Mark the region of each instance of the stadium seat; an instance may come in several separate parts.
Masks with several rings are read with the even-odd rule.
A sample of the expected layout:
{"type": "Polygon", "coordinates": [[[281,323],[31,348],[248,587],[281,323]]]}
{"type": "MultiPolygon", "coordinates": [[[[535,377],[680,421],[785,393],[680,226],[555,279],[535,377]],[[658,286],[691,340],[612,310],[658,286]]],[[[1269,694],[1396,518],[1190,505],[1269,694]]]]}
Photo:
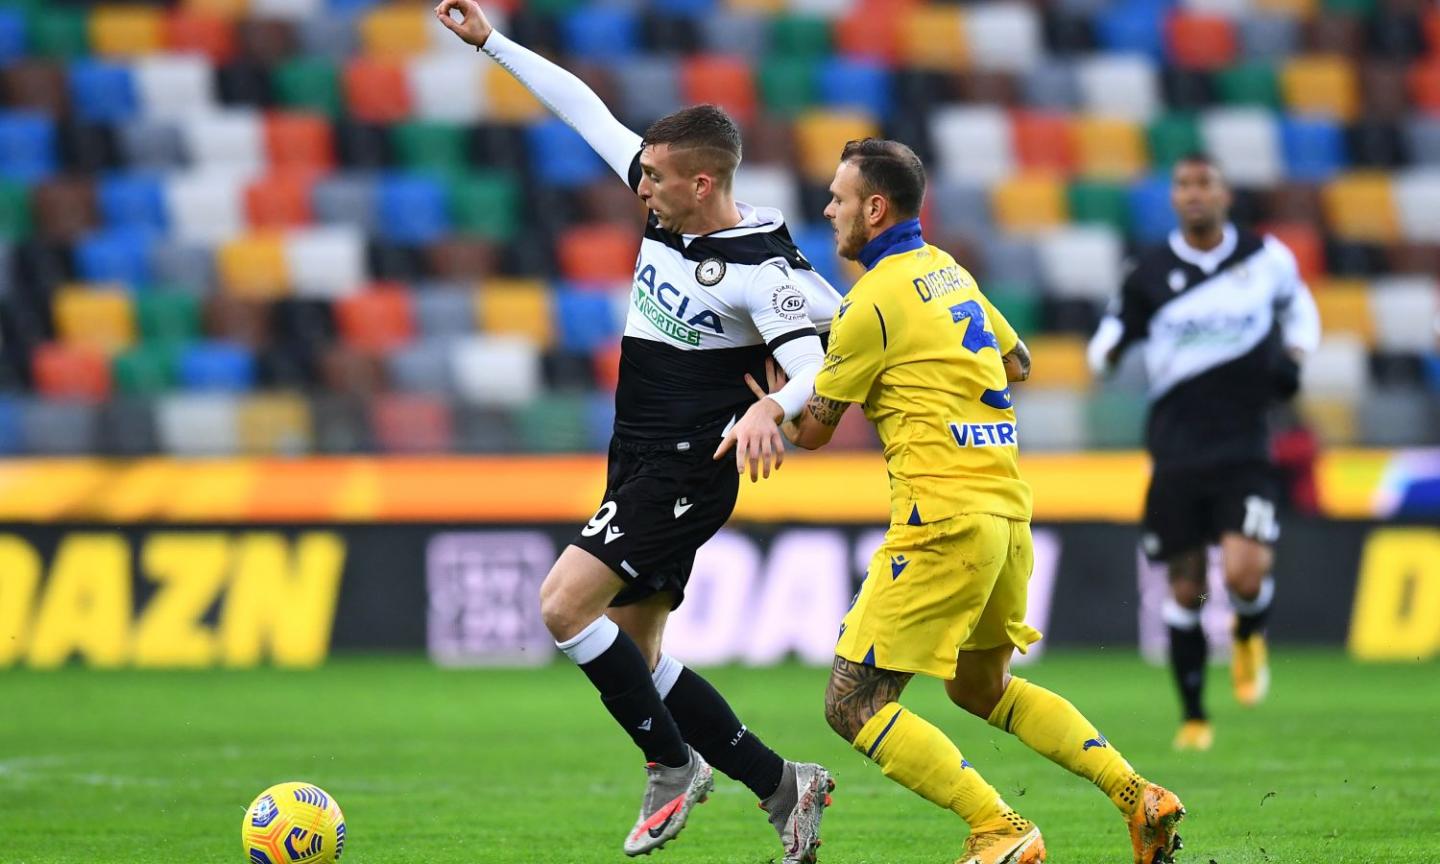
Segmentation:
{"type": "Polygon", "coordinates": [[[38,113],[0,111],[0,178],[27,183],[32,183],[52,175],[58,168],[54,120],[38,113]]]}
{"type": "Polygon", "coordinates": [[[53,402],[35,400],[25,403],[21,423],[25,449],[29,453],[42,456],[67,456],[93,453],[97,449],[98,439],[97,414],[95,406],[79,402],[53,402]]]}
{"type": "Polygon", "coordinates": [[[93,60],[82,60],[68,66],[70,101],[77,116],[85,121],[101,123],[117,123],[132,118],[139,111],[135,80],[131,69],[124,64],[93,60]]]}
{"type": "Polygon", "coordinates": [[[111,372],[114,388],[117,393],[129,395],[159,395],[173,388],[175,381],[174,370],[177,351],[172,345],[139,345],[127,351],[115,355],[112,361],[111,372]]]}
{"type": "Polygon", "coordinates": [[[422,268],[425,273],[438,279],[450,281],[484,279],[496,273],[501,269],[505,251],[499,244],[483,238],[474,237],[451,236],[426,246],[422,251],[422,268]]]}
{"type": "Polygon", "coordinates": [[[726,109],[740,124],[745,125],[753,120],[758,103],[750,64],[742,58],[711,55],[703,55],[687,59],[681,67],[681,91],[686,104],[717,104],[726,109]]]}
{"type": "Polygon", "coordinates": [[[240,236],[223,244],[218,251],[217,262],[221,283],[225,290],[236,297],[271,300],[288,295],[291,286],[285,253],[285,244],[282,236],[275,232],[240,236]]]}
{"type": "Polygon", "coordinates": [[[173,122],[141,119],[125,123],[117,127],[116,135],[122,163],[131,170],[164,172],[179,171],[185,164],[186,158],[179,128],[173,122]]]}
{"type": "Polygon", "coordinates": [[[104,352],[90,347],[53,342],[41,343],[34,351],[30,362],[35,388],[44,398],[94,402],[101,402],[109,396],[112,386],[108,358],[104,352]]]}
{"type": "Polygon", "coordinates": [[[1419,60],[1412,64],[1407,74],[1407,81],[1411,101],[1416,108],[1432,116],[1440,113],[1440,58],[1432,58],[1419,60]]]}
{"type": "Polygon", "coordinates": [[[1359,109],[1358,89],[1352,62],[1346,56],[1300,56],[1285,63],[1281,73],[1282,88],[1287,106],[1293,113],[1318,115],[1346,123],[1354,121],[1359,109]]]}
{"type": "Polygon", "coordinates": [[[1140,55],[1108,54],[1087,58],[1076,62],[1082,105],[1090,113],[1124,118],[1143,123],[1148,123],[1161,108],[1160,89],[1155,65],[1148,57],[1140,55]]]}
{"type": "Polygon", "coordinates": [[[698,19],[702,49],[707,53],[725,56],[738,56],[752,61],[771,53],[770,38],[770,21],[767,16],[739,9],[728,9],[720,8],[698,19]]]}
{"type": "Polygon", "coordinates": [[[336,174],[320,179],[313,188],[311,207],[317,222],[329,225],[350,225],[369,233],[375,233],[379,223],[379,209],[378,186],[371,177],[352,174],[336,174]]]}
{"type": "Polygon", "coordinates": [[[318,57],[298,57],[279,64],[272,73],[272,85],[277,104],[293,111],[310,112],[330,117],[339,116],[343,107],[339,71],[334,63],[318,57]]]}
{"type": "Polygon", "coordinates": [[[463,336],[475,330],[477,314],[475,307],[476,299],[475,293],[460,286],[438,284],[416,291],[413,299],[416,328],[421,336],[438,338],[463,336]]]}
{"type": "Polygon", "coordinates": [[[1402,236],[1407,240],[1431,243],[1440,243],[1440,163],[1421,169],[1415,169],[1398,173],[1394,177],[1394,197],[1402,236]]]}
{"type": "Polygon", "coordinates": [[[1144,129],[1139,125],[1127,120],[1087,116],[1082,116],[1073,124],[1072,131],[1078,173],[1091,178],[1115,180],[1129,180],[1139,175],[1148,167],[1144,129]]]}
{"type": "Polygon", "coordinates": [[[1216,89],[1220,98],[1225,104],[1235,106],[1255,106],[1273,109],[1279,107],[1281,103],[1279,78],[1273,65],[1266,62],[1253,62],[1231,66],[1215,72],[1216,89]]]}
{"type": "MultiPolygon", "coordinates": [[[[0,178],[0,240],[21,238],[30,234],[33,226],[30,198],[27,187],[15,182],[0,178]]],[[[8,278],[9,272],[7,268],[0,268],[8,278]]]]}
{"type": "Polygon", "coordinates": [[[604,177],[609,170],[605,164],[576,132],[559,119],[551,119],[528,127],[527,142],[541,182],[567,189],[576,187],[604,177]]]}
{"type": "Polygon", "coordinates": [[[313,193],[313,175],[301,169],[274,173],[251,182],[244,191],[246,218],[251,228],[279,230],[311,224],[314,220],[311,204],[313,193]]]}
{"type": "Polygon", "coordinates": [[[1045,53],[1045,48],[1040,17],[1035,7],[1021,2],[997,2],[967,6],[964,18],[964,37],[961,44],[968,48],[968,55],[978,69],[1022,73],[1028,72],[1040,63],[1045,53]]]}
{"type": "Polygon", "coordinates": [[[116,228],[138,228],[159,231],[166,227],[165,198],[163,185],[156,176],[147,174],[114,174],[100,179],[96,188],[97,202],[102,219],[108,226],[116,228]]]}
{"type": "Polygon", "coordinates": [[[65,67],[57,61],[40,59],[30,59],[11,63],[0,67],[0,101],[13,110],[37,112],[53,117],[62,117],[70,114],[71,95],[65,67]]]}
{"type": "Polygon", "coordinates": [[[559,336],[559,344],[567,351],[588,354],[619,338],[619,331],[612,315],[612,300],[608,294],[567,288],[556,292],[554,299],[554,310],[556,317],[555,329],[559,336]]]}
{"type": "Polygon", "coordinates": [[[873,61],[836,58],[821,63],[817,69],[817,90],[821,103],[830,109],[839,112],[858,112],[870,117],[883,119],[890,115],[893,104],[889,71],[883,66],[873,61]]]}
{"type": "Polygon", "coordinates": [[[410,92],[404,66],[398,61],[358,57],[348,61],[343,68],[343,86],[346,105],[351,116],[362,122],[391,123],[405,119],[411,112],[410,92]]]}
{"type": "Polygon", "coordinates": [[[1399,238],[1399,222],[1390,178],[1386,174],[1375,172],[1357,172],[1342,175],[1326,184],[1322,193],[1326,220],[1332,232],[1341,239],[1354,241],[1388,243],[1399,238]]]}
{"type": "Polygon", "coordinates": [[[1076,145],[1073,126],[1069,114],[1016,111],[1011,116],[1011,128],[1014,152],[1023,170],[1040,172],[1050,171],[1063,175],[1073,172],[1076,166],[1076,145]]]}
{"type": "Polygon", "coordinates": [[[547,109],[515,78],[497,65],[491,64],[484,67],[484,102],[487,107],[489,118],[497,122],[525,122],[548,116],[547,109]]]}
{"type": "Polygon", "coordinates": [[[1245,60],[1253,62],[1271,62],[1283,60],[1295,54],[1299,46],[1299,19],[1281,15],[1255,14],[1239,17],[1236,21],[1241,54],[1245,60]]]}
{"type": "Polygon", "coordinates": [[[115,57],[135,57],[157,53],[165,49],[165,24],[162,10],[139,5],[107,5],[99,5],[92,11],[90,19],[90,45],[97,55],[115,57]]]}
{"type": "Polygon", "coordinates": [[[348,226],[328,226],[288,232],[285,241],[285,257],[296,295],[300,297],[321,298],[338,298],[354,292],[367,280],[364,238],[356,228],[348,226]]]}
{"type": "Polygon", "coordinates": [[[263,133],[265,157],[272,169],[300,169],[321,172],[331,170],[335,164],[335,149],[332,128],[323,115],[302,112],[276,111],[268,114],[264,119],[263,133]]]}
{"type": "Polygon", "coordinates": [[[1308,222],[1274,224],[1265,226],[1264,231],[1283,243],[1295,256],[1301,277],[1308,281],[1324,276],[1325,269],[1323,237],[1313,224],[1308,222]]]}
{"type": "Polygon", "coordinates": [[[442,173],[459,172],[466,167],[466,150],[465,130],[457,124],[429,121],[409,121],[391,126],[390,132],[393,149],[402,167],[415,171],[426,171],[442,173]]]}
{"type": "Polygon", "coordinates": [[[1130,187],[1129,206],[1133,234],[1136,240],[1142,243],[1155,243],[1165,240],[1170,231],[1178,227],[1178,221],[1171,204],[1170,189],[1171,181],[1167,175],[1160,174],[1136,182],[1130,187]]]}
{"type": "Polygon", "coordinates": [[[969,64],[971,50],[966,38],[966,20],[960,8],[941,5],[917,4],[900,10],[897,37],[897,58],[907,66],[926,70],[952,71],[964,68],[969,64]]]}
{"type": "Polygon", "coordinates": [[[463,400],[473,403],[493,405],[524,405],[539,396],[542,388],[540,358],[534,342],[513,336],[475,335],[456,340],[450,359],[457,391],[463,400]]]}
{"type": "Polygon", "coordinates": [[[375,442],[383,451],[393,453],[437,453],[449,450],[454,439],[453,414],[451,407],[444,399],[434,395],[417,393],[380,394],[372,403],[370,412],[375,442]]]}
{"type": "MultiPolygon", "coordinates": [[[[994,183],[1009,177],[1015,170],[1017,157],[1013,149],[1011,123],[1006,113],[1000,109],[988,106],[968,107],[941,107],[930,117],[930,131],[940,162],[938,170],[931,168],[932,173],[959,181],[994,183]]],[[[839,148],[828,148],[831,162],[825,178],[826,183],[833,174],[835,154],[839,153],[839,148]]]]}
{"type": "Polygon", "coordinates": [[[992,207],[997,225],[1003,229],[1018,234],[1033,234],[1058,227],[1067,219],[1064,185],[1055,177],[1048,174],[1020,174],[999,183],[992,189],[992,207]]]}
{"type": "Polygon", "coordinates": [[[1027,386],[1017,391],[1014,406],[1017,417],[1017,431],[1022,451],[1043,450],[1076,450],[1085,446],[1085,398],[1083,394],[1069,389],[1033,388],[1027,386]]]}
{"type": "Polygon", "coordinates": [[[522,224],[519,186],[513,177],[499,171],[481,171],[468,173],[449,181],[449,198],[451,218],[457,231],[481,236],[496,241],[509,241],[522,224]]]}
{"type": "Polygon", "coordinates": [[[129,294],[115,286],[101,286],[85,287],[76,286],[63,289],[53,297],[56,334],[64,343],[101,352],[109,355],[129,347],[134,341],[136,332],[133,303],[129,294]]]}
{"type": "Polygon", "coordinates": [[[844,266],[835,250],[833,231],[828,225],[814,225],[799,229],[791,228],[792,237],[797,247],[820,275],[837,288],[853,283],[854,278],[847,278],[844,266]]]}
{"type": "Polygon", "coordinates": [[[187,118],[180,125],[183,140],[192,165],[201,170],[214,169],[241,174],[252,174],[260,170],[266,160],[263,127],[259,114],[252,110],[235,110],[217,111],[187,118]]]}
{"type": "Polygon", "coordinates": [[[1424,275],[1383,277],[1372,282],[1370,296],[1378,346],[1384,350],[1414,353],[1434,353],[1440,346],[1436,329],[1440,319],[1440,285],[1435,274],[1424,275]]]}
{"type": "Polygon", "coordinates": [[[1040,268],[1034,244],[1029,239],[1002,234],[998,234],[981,245],[981,258],[983,262],[979,275],[982,286],[1009,286],[1011,290],[1036,290],[1041,282],[1040,268]]]}
{"type": "Polygon", "coordinates": [[[143,398],[121,396],[99,407],[97,419],[100,451],[105,455],[119,457],[132,457],[149,456],[160,448],[153,407],[150,401],[143,398]]]}
{"type": "Polygon", "coordinates": [[[212,250],[205,247],[168,238],[159,241],[152,250],[151,265],[157,283],[193,293],[208,293],[218,284],[212,250]]]}
{"type": "Polygon", "coordinates": [[[1078,78],[1071,63],[1048,60],[1037,65],[1026,73],[1021,83],[1024,104],[1032,110],[1041,111],[1073,111],[1080,101],[1078,78]]]}
{"type": "Polygon", "coordinates": [[[827,56],[832,52],[833,36],[830,20],[821,14],[781,10],[776,10],[770,18],[770,50],[772,55],[817,58],[827,56]]]}
{"type": "Polygon", "coordinates": [[[415,337],[415,325],[411,291],[406,286],[395,284],[376,284],[363,291],[342,299],[335,304],[334,311],[340,334],[347,344],[359,351],[381,354],[394,350],[409,343],[415,337]]]}
{"type": "Polygon", "coordinates": [[[1098,41],[1105,53],[1116,55],[1130,54],[1147,56],[1158,61],[1164,53],[1163,8],[1158,4],[1133,1],[1110,5],[1095,16],[1094,24],[1098,41]]]}
{"type": "Polygon", "coordinates": [[[617,115],[632,128],[643,129],[655,120],[683,107],[681,69],[679,61],[668,57],[642,55],[616,62],[609,70],[618,93],[614,105],[617,115]]]}
{"type": "Polygon", "coordinates": [[[1267,186],[1277,182],[1284,176],[1279,128],[1272,113],[1256,108],[1216,108],[1201,115],[1200,126],[1204,150],[1215,159],[1230,182],[1240,186],[1254,185],[1267,186]]]}
{"type": "Polygon", "coordinates": [[[103,230],[84,235],[75,246],[74,257],[77,276],[88,282],[105,282],[121,284],[133,289],[149,283],[155,278],[151,266],[151,255],[158,236],[147,228],[132,227],[103,230]]]}
{"type": "Polygon", "coordinates": [[[98,225],[98,209],[94,184],[85,177],[57,177],[38,184],[33,191],[33,202],[36,224],[42,234],[51,239],[72,242],[98,225]]]}
{"type": "Polygon", "coordinates": [[[1317,350],[1311,354],[1303,365],[1301,391],[1306,397],[1335,398],[1353,401],[1367,389],[1367,353],[1361,340],[1347,334],[1327,335],[1323,337],[1317,350]]]}
{"type": "Polygon", "coordinates": [[[1402,133],[1397,124],[1368,120],[1353,125],[1344,131],[1345,148],[1349,155],[1351,165],[1357,168],[1369,168],[1392,169],[1411,161],[1406,151],[1402,133]]]}
{"type": "Polygon", "coordinates": [[[171,175],[167,180],[165,201],[173,235],[178,240],[207,245],[215,245],[226,241],[240,233],[245,223],[242,180],[236,175],[220,171],[210,171],[171,175]]]}
{"type": "Polygon", "coordinates": [[[524,404],[515,411],[515,427],[520,442],[527,452],[552,453],[574,452],[588,448],[591,438],[590,423],[587,417],[590,402],[583,395],[558,393],[551,395],[545,395],[524,404]]]}
{"type": "Polygon", "coordinates": [[[137,295],[135,299],[135,315],[141,337],[145,342],[155,344],[174,344],[192,340],[198,337],[200,330],[200,301],[193,295],[172,291],[148,290],[137,295]]]}
{"type": "Polygon", "coordinates": [[[1316,303],[1324,333],[1328,335],[1346,335],[1362,341],[1367,348],[1376,344],[1376,326],[1372,312],[1369,286],[1365,281],[1349,279],[1331,279],[1311,284],[1312,294],[1316,303]]]}
{"type": "Polygon", "coordinates": [[[415,116],[423,120],[457,123],[477,123],[486,112],[487,95],[485,87],[487,67],[477,63],[472,55],[447,53],[434,53],[413,59],[405,65],[410,102],[415,116]],[[436,86],[436,82],[444,82],[444,86],[436,86]]]}
{"type": "Polygon", "coordinates": [[[333,9],[323,14],[318,13],[300,16],[296,21],[302,50],[306,53],[339,62],[360,54],[359,21],[354,9],[344,10],[333,9]]]}
{"type": "Polygon", "coordinates": [[[1289,178],[1317,182],[1328,180],[1344,169],[1347,163],[1343,130],[1336,122],[1321,118],[1288,116],[1281,121],[1280,134],[1289,178]]]}
{"type": "Polygon", "coordinates": [[[238,393],[253,390],[256,379],[255,356],[246,346],[226,342],[210,341],[187,345],[178,353],[176,371],[177,383],[186,390],[238,393]]]}
{"type": "Polygon", "coordinates": [[[401,390],[436,394],[449,393],[454,389],[454,373],[450,357],[454,349],[455,341],[450,339],[420,339],[398,347],[383,356],[386,375],[392,386],[401,390]]]}
{"type": "Polygon", "coordinates": [[[991,232],[993,223],[990,212],[989,192],[983,184],[944,178],[932,182],[931,190],[927,196],[928,206],[932,209],[939,228],[946,233],[970,236],[982,236],[991,232]]]}
{"type": "MultiPolygon", "coordinates": [[[[1045,335],[1036,334],[1023,337],[1033,356],[1044,360],[1036,363],[1034,373],[1021,390],[1028,391],[1032,385],[1043,390],[1055,390],[1064,389],[1082,393],[1090,389],[1093,379],[1086,358],[1086,340],[1084,336],[1069,334],[1045,335]]],[[[1021,400],[1023,394],[1016,392],[1017,405],[1021,400]]]]}
{"type": "Polygon", "coordinates": [[[557,247],[561,271],[565,279],[583,283],[628,283],[636,269],[637,240],[633,231],[619,225],[578,226],[567,230],[558,240],[557,247]]]}
{"type": "MultiPolygon", "coordinates": [[[[1368,47],[1366,22],[1360,17],[1335,8],[1336,4],[1332,2],[1317,14],[1309,17],[1302,29],[1302,50],[1304,54],[1319,55],[1332,55],[1349,58],[1362,55],[1368,47]]],[[[1365,9],[1364,14],[1368,15],[1374,9],[1365,9]]],[[[1361,0],[1367,4],[1371,0],[1361,0]]]]}
{"type": "MultiPolygon", "coordinates": [[[[792,222],[806,222],[822,218],[819,212],[805,212],[801,204],[799,184],[795,174],[788,165],[751,163],[750,149],[747,144],[745,158],[733,181],[734,200],[777,208],[792,222]]],[[[606,217],[612,220],[617,214],[617,210],[612,206],[606,217]]],[[[606,184],[601,188],[612,190],[618,188],[612,184],[606,184]]],[[[633,209],[633,200],[625,203],[633,209]]],[[[597,214],[593,218],[599,219],[601,215],[597,214]]]]}
{"type": "Polygon", "coordinates": [[[801,169],[805,177],[813,181],[827,184],[832,180],[843,147],[848,141],[879,135],[879,129],[869,117],[863,114],[834,112],[820,110],[805,113],[796,120],[795,135],[801,169]]]}
{"type": "Polygon", "coordinates": [[[147,55],[138,59],[133,67],[140,106],[145,115],[151,119],[177,121],[207,113],[216,107],[211,67],[204,58],[196,56],[174,55],[147,55]]]}
{"type": "Polygon", "coordinates": [[[759,67],[757,85],[761,100],[767,112],[775,116],[789,117],[798,115],[818,102],[818,90],[817,61],[810,57],[776,54],[764,58],[759,67]]]}
{"type": "Polygon", "coordinates": [[[326,390],[343,398],[357,397],[366,399],[388,388],[388,382],[384,359],[375,355],[363,353],[344,345],[330,345],[321,349],[317,361],[317,373],[326,390]]]}
{"type": "Polygon", "coordinates": [[[235,454],[239,450],[237,422],[238,404],[235,397],[222,393],[169,394],[158,400],[156,407],[156,429],[162,448],[168,453],[179,456],[226,456],[235,454]]]}
{"type": "Polygon", "coordinates": [[[1038,238],[1037,248],[1042,277],[1052,296],[1088,299],[1103,303],[1113,296],[1122,279],[1121,263],[1124,252],[1123,237],[1110,227],[1101,225],[1063,227],[1038,238]]]}
{"type": "Polygon", "coordinates": [[[20,8],[0,9],[0,64],[8,64],[23,58],[26,53],[26,17],[20,8]]]}
{"type": "Polygon", "coordinates": [[[427,21],[431,16],[428,9],[416,4],[397,4],[376,5],[361,16],[359,27],[362,50],[368,55],[393,59],[409,57],[425,53],[430,48],[430,35],[428,31],[427,21]]]}
{"type": "Polygon", "coordinates": [[[1165,23],[1165,35],[1168,55],[1176,66],[1186,69],[1214,71],[1227,67],[1235,61],[1237,53],[1237,35],[1231,20],[1223,15],[1201,14],[1180,11],[1170,14],[1165,23]]]}
{"type": "Polygon", "coordinates": [[[563,46],[566,54],[577,59],[592,60],[615,60],[629,57],[639,53],[641,32],[639,18],[633,10],[613,7],[594,6],[578,8],[566,15],[560,23],[563,46]]]}
{"type": "Polygon", "coordinates": [[[1067,191],[1067,204],[1071,219],[1078,224],[1108,225],[1122,236],[1130,231],[1129,201],[1126,188],[1116,183],[1091,180],[1080,180],[1070,184],[1067,191]]]}
{"type": "Polygon", "coordinates": [[[274,393],[247,397],[238,401],[236,423],[238,449],[241,453],[259,455],[301,455],[309,453],[313,446],[313,421],[308,403],[298,394],[274,393]]]}
{"type": "Polygon", "coordinates": [[[506,280],[494,279],[487,282],[479,289],[476,308],[479,329],[487,334],[498,335],[506,334],[524,337],[543,350],[554,342],[554,332],[551,293],[543,283],[536,280],[506,280]]]}
{"type": "Polygon", "coordinates": [[[1167,113],[1159,116],[1148,126],[1146,135],[1152,164],[1158,169],[1169,170],[1178,159],[1202,150],[1200,130],[1195,116],[1187,113],[1167,113]]]}
{"type": "Polygon", "coordinates": [[[877,0],[854,0],[836,19],[834,24],[835,58],[876,64],[887,68],[894,66],[900,55],[903,4],[877,0]]]}
{"type": "Polygon", "coordinates": [[[203,55],[216,65],[230,62],[236,54],[237,48],[234,17],[202,9],[191,4],[184,8],[172,10],[167,16],[164,29],[166,49],[175,53],[203,55]]]}
{"type": "Polygon", "coordinates": [[[387,240],[404,244],[423,244],[435,242],[449,230],[449,215],[444,186],[439,180],[416,174],[394,174],[382,178],[377,191],[380,235],[387,240]]]}
{"type": "Polygon", "coordinates": [[[1436,403],[1417,397],[1416,393],[1408,389],[1371,392],[1364,398],[1357,413],[1359,439],[1362,444],[1373,447],[1404,447],[1430,444],[1440,430],[1440,422],[1437,418],[1436,403]]]}

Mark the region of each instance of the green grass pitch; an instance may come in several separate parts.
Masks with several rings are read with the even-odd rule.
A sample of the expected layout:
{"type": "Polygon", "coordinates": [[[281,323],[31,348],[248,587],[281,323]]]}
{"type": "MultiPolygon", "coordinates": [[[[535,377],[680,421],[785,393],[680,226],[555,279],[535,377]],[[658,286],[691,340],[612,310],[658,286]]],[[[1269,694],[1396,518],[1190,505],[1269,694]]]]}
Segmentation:
{"type": "MultiPolygon", "coordinates": [[[[421,658],[342,658],[315,672],[0,672],[0,861],[6,864],[243,863],[238,831],[244,807],[267,784],[295,778],[316,782],[339,798],[350,828],[345,860],[354,864],[488,864],[492,862],[621,862],[620,841],[633,820],[642,783],[641,760],[574,669],[452,671],[433,668],[421,658]]],[[[1440,669],[1435,665],[1355,665],[1336,652],[1277,651],[1272,699],[1258,711],[1240,711],[1230,698],[1223,668],[1210,672],[1218,742],[1210,754],[1175,754],[1168,750],[1176,713],[1167,671],[1145,666],[1129,652],[1060,653],[1025,671],[1031,679],[1064,693],[1086,712],[1143,773],[1174,788],[1190,806],[1181,861],[1222,864],[1301,862],[1415,864],[1440,860],[1440,669]]],[[[760,670],[727,667],[709,673],[751,727],[785,755],[827,763],[840,784],[824,825],[823,862],[910,864],[952,862],[964,835],[963,824],[888,781],[827,729],[820,713],[825,670],[791,666],[760,670]]],[[[1130,859],[1123,825],[1104,796],[997,731],[949,706],[936,682],[917,678],[904,702],[941,726],[1006,798],[1045,830],[1053,864],[1122,864],[1130,859]]],[[[774,858],[779,845],[747,790],[717,775],[717,793],[673,844],[649,860],[683,864],[761,864],[774,858]]]]}

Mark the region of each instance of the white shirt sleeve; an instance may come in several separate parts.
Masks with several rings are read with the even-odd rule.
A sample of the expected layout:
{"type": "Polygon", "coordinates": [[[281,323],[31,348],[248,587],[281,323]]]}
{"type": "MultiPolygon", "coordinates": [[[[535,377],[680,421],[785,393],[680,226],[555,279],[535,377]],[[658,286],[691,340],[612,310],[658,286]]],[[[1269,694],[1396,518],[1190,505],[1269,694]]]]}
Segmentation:
{"type": "Polygon", "coordinates": [[[790,379],[780,391],[769,395],[785,410],[786,420],[798,416],[813,392],[814,380],[823,362],[823,353],[816,329],[809,316],[809,306],[806,294],[796,282],[793,271],[783,259],[776,258],[757,268],[746,289],[745,301],[755,327],[790,379]]]}
{"type": "Polygon", "coordinates": [[[566,70],[495,31],[486,40],[482,50],[512,75],[554,114],[581,135],[621,179],[630,184],[630,169],[641,148],[642,138],[616,119],[602,100],[579,79],[566,70]]]}
{"type": "Polygon", "coordinates": [[[1293,254],[1282,242],[1272,237],[1266,237],[1265,243],[1277,257],[1280,270],[1277,285],[1277,319],[1281,327],[1284,342],[1287,348],[1306,354],[1313,353],[1318,347],[1321,336],[1321,323],[1318,309],[1310,291],[1299,274],[1298,263],[1293,254]]]}

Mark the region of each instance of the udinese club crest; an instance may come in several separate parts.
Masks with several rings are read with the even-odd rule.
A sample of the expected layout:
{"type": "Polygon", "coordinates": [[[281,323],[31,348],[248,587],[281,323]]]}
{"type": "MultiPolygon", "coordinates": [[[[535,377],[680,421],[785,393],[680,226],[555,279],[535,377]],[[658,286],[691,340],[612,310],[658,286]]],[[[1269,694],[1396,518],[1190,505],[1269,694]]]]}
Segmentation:
{"type": "Polygon", "coordinates": [[[710,287],[719,283],[724,277],[726,273],[726,266],[723,260],[711,257],[706,259],[698,264],[695,271],[696,281],[703,286],[710,287]]]}

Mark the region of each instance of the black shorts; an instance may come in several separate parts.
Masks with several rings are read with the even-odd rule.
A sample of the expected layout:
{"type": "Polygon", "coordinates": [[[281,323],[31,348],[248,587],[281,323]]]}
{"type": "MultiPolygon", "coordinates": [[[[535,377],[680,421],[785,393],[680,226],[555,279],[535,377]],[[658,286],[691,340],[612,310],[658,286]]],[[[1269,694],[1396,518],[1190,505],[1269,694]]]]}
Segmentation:
{"type": "Polygon", "coordinates": [[[599,558],[627,583],[612,605],[632,604],[661,591],[674,591],[674,607],[680,604],[693,566],[696,550],[714,535],[730,517],[737,499],[739,480],[733,455],[718,461],[711,459],[718,442],[693,443],[688,451],[677,451],[674,445],[635,444],[618,440],[611,441],[608,458],[607,487],[601,507],[571,543],[599,558]]]}
{"type": "Polygon", "coordinates": [[[1143,525],[1143,546],[1147,556],[1154,561],[1168,560],[1179,554],[1216,542],[1222,534],[1234,532],[1266,544],[1273,544],[1280,536],[1275,507],[1275,483],[1271,467],[1263,462],[1198,469],[1156,470],[1149,487],[1143,525]]]}

